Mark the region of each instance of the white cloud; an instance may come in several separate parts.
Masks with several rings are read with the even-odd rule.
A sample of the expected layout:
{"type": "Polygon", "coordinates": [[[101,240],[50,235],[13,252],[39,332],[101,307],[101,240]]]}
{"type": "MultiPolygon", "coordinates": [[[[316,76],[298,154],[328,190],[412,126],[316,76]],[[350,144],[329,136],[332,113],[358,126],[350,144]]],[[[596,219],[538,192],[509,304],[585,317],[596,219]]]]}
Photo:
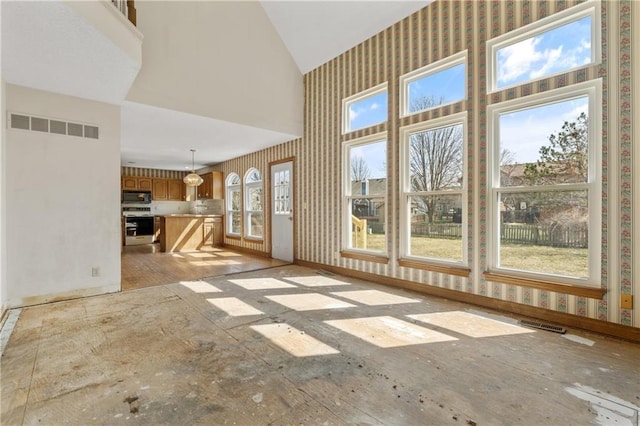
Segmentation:
{"type": "Polygon", "coordinates": [[[349,121],[351,122],[357,118],[360,114],[362,112],[361,110],[357,110],[352,107],[350,107],[349,110],[349,121]]]}
{"type": "Polygon", "coordinates": [[[371,110],[375,110],[379,108],[381,106],[377,103],[375,102],[371,104],[370,108],[371,110]]]}
{"type": "Polygon", "coordinates": [[[498,54],[498,71],[499,69],[498,81],[505,84],[517,79],[517,78],[530,71],[533,64],[542,58],[542,53],[536,50],[536,46],[540,43],[542,37],[534,37],[506,47],[500,50],[498,54]]]}
{"type": "Polygon", "coordinates": [[[542,60],[544,58],[544,63],[536,69],[534,69],[530,72],[529,76],[531,79],[535,79],[545,75],[551,74],[553,69],[559,68],[559,62],[564,63],[572,62],[570,57],[561,58],[563,48],[562,44],[555,49],[550,49],[546,50],[540,55],[542,60]]]}

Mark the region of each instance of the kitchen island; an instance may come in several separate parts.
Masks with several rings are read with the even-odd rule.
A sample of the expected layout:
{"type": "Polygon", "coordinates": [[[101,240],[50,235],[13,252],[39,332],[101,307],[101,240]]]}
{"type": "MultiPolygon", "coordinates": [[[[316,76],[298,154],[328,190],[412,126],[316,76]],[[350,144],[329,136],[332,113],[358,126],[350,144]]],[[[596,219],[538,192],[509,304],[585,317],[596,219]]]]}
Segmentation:
{"type": "Polygon", "coordinates": [[[223,244],[223,216],[219,215],[189,214],[172,214],[160,216],[160,234],[159,236],[161,252],[180,252],[200,250],[207,247],[211,247],[223,244]]]}

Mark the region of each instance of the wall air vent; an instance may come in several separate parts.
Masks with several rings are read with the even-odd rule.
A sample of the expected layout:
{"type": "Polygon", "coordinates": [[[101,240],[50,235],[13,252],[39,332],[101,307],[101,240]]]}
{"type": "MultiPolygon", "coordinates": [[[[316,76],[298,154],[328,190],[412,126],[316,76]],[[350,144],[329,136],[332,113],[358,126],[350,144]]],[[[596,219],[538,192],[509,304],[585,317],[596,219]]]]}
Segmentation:
{"type": "Polygon", "coordinates": [[[99,140],[99,127],[93,125],[69,122],[53,119],[32,116],[21,114],[9,113],[8,128],[15,129],[42,132],[50,133],[54,134],[88,138],[99,140]]]}

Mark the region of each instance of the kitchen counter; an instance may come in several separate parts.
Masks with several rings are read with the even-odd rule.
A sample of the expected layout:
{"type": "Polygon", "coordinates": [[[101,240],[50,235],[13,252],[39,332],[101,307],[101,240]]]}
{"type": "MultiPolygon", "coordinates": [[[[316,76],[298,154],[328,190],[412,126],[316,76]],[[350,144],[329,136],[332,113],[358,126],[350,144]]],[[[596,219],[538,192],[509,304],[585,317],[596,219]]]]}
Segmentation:
{"type": "Polygon", "coordinates": [[[170,214],[168,215],[159,215],[160,223],[160,251],[165,252],[176,252],[195,251],[204,249],[218,245],[222,245],[223,241],[223,215],[195,214],[170,214]]]}

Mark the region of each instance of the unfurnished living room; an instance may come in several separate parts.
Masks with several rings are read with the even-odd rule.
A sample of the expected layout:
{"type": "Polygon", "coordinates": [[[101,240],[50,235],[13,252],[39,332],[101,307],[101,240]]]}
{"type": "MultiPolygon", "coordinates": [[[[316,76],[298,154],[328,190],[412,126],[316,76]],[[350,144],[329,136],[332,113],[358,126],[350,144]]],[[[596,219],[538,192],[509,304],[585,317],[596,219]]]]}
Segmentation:
{"type": "Polygon", "coordinates": [[[193,1],[74,1],[1,1],[2,130],[0,172],[0,424],[236,424],[240,425],[347,424],[396,425],[640,425],[640,184],[640,151],[635,123],[639,121],[640,3],[631,0],[193,1]]]}

